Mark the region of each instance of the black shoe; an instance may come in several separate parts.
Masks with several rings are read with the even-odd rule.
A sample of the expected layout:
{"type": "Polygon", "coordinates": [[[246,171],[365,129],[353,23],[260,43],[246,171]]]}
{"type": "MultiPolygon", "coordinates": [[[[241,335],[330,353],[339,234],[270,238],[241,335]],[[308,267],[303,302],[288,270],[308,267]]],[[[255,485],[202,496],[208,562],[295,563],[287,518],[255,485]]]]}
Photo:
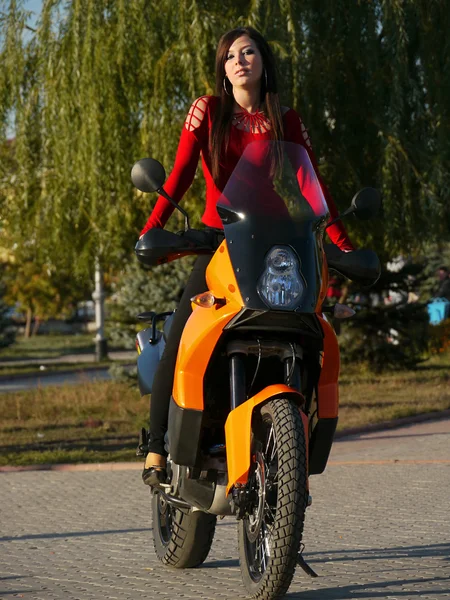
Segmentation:
{"type": "Polygon", "coordinates": [[[167,479],[167,470],[163,467],[152,467],[148,468],[144,468],[142,475],[143,483],[152,487],[158,487],[162,484],[166,483],[167,479]]]}

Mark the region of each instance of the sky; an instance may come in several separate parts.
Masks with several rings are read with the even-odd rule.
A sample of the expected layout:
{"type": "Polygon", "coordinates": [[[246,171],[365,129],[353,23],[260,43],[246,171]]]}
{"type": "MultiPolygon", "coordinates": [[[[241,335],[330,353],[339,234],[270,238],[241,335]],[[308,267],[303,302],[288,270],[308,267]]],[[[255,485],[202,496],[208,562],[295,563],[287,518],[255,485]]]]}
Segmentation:
{"type": "Polygon", "coordinates": [[[42,5],[42,0],[26,0],[24,4],[25,8],[28,10],[38,13],[40,12],[42,5]]]}
{"type": "Polygon", "coordinates": [[[24,3],[24,7],[25,9],[33,12],[34,13],[31,17],[30,22],[29,20],[28,24],[30,27],[34,27],[37,18],[41,11],[42,5],[42,0],[26,0],[24,3]]]}
{"type": "MultiPolygon", "coordinates": [[[[24,5],[25,9],[34,13],[30,16],[30,20],[28,21],[28,25],[33,28],[35,27],[37,19],[41,11],[42,5],[42,0],[25,0],[24,5]]],[[[15,134],[14,131],[13,120],[14,122],[14,115],[11,115],[10,124],[7,126],[6,135],[8,139],[13,138],[15,134]]]]}

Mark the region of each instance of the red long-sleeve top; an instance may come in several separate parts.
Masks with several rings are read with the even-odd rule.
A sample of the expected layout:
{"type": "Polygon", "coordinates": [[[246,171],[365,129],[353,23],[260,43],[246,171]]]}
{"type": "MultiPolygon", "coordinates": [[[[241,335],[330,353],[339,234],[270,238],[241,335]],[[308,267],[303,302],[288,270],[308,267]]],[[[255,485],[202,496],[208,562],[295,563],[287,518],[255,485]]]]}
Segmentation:
{"type": "MultiPolygon", "coordinates": [[[[178,203],[192,183],[197,168],[199,156],[202,156],[202,166],[206,184],[206,203],[202,221],[207,227],[224,228],[216,209],[216,205],[220,195],[247,145],[256,140],[271,140],[271,131],[253,132],[231,125],[228,148],[225,158],[220,165],[220,175],[218,185],[212,179],[211,159],[209,147],[209,138],[215,110],[220,98],[213,96],[202,96],[193,103],[182,131],[173,169],[163,188],[178,203]]],[[[283,115],[284,141],[302,145],[307,151],[323,191],[330,213],[330,220],[339,215],[334,201],[320,175],[307,130],[300,117],[293,109],[287,109],[283,115]]],[[[155,206],[140,235],[152,228],[157,227],[163,228],[174,209],[173,205],[160,195],[155,206]]],[[[341,250],[348,251],[354,249],[341,220],[327,229],[330,238],[341,250]]]]}

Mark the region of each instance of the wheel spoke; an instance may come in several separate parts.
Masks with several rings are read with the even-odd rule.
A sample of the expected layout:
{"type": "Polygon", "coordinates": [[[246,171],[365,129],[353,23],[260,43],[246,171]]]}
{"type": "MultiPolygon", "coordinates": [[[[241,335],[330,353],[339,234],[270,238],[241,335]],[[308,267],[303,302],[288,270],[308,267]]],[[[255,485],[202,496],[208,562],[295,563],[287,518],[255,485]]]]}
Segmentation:
{"type": "Polygon", "coordinates": [[[266,526],[264,527],[267,531],[266,535],[264,537],[264,541],[265,551],[268,558],[270,557],[271,553],[270,549],[270,545],[271,531],[266,526]]]}
{"type": "Polygon", "coordinates": [[[276,454],[276,439],[274,433],[274,428],[272,423],[269,433],[266,446],[265,453],[266,459],[268,459],[268,463],[271,464],[276,454]],[[271,449],[271,452],[268,451],[271,449]]]}
{"type": "Polygon", "coordinates": [[[273,447],[271,456],[270,457],[269,463],[273,463],[271,462],[273,461],[277,451],[276,444],[276,440],[274,439],[273,447]]]}
{"type": "Polygon", "coordinates": [[[264,536],[260,533],[257,540],[257,547],[258,551],[257,554],[259,555],[259,559],[258,563],[260,573],[263,574],[266,568],[265,559],[265,555],[263,546],[264,544],[264,536]]]}
{"type": "Polygon", "coordinates": [[[262,544],[260,545],[261,561],[261,573],[264,573],[267,567],[266,558],[264,549],[263,544],[264,546],[264,540],[262,540],[262,544]]]}
{"type": "Polygon", "coordinates": [[[262,575],[266,571],[268,564],[268,558],[270,557],[270,553],[269,534],[268,529],[263,522],[258,538],[257,543],[257,553],[260,557],[259,562],[259,570],[262,575]]]}
{"type": "Polygon", "coordinates": [[[270,444],[273,434],[273,424],[270,429],[267,443],[265,452],[266,456],[268,455],[270,444]]]}
{"type": "MultiPolygon", "coordinates": [[[[275,521],[275,513],[271,506],[266,501],[265,504],[265,514],[269,516],[271,521],[270,527],[273,528],[275,521]]],[[[269,526],[267,523],[266,521],[266,525],[269,526]]]]}

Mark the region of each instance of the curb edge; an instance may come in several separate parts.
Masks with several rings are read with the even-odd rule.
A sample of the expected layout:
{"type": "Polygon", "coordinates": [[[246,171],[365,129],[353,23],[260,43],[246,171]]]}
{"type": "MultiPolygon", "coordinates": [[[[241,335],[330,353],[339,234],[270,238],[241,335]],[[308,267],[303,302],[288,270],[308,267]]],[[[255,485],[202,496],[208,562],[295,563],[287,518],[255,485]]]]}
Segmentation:
{"type": "MultiPolygon", "coordinates": [[[[0,474],[10,473],[37,471],[85,472],[108,471],[139,470],[143,468],[142,462],[130,462],[66,464],[43,464],[16,466],[0,466],[0,474]]],[[[362,427],[350,428],[335,433],[335,440],[343,439],[349,437],[398,428],[418,423],[433,421],[439,421],[450,417],[450,409],[427,413],[402,418],[392,421],[387,421],[362,427]]]]}

